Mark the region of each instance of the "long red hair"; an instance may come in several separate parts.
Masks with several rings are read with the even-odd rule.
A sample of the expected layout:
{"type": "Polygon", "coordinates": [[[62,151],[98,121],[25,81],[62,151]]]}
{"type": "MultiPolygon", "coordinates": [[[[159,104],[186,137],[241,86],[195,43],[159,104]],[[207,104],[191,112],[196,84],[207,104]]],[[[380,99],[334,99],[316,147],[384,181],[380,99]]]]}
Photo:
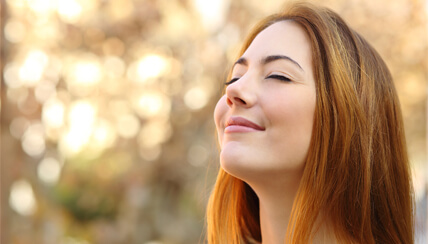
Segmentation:
{"type": "MultiPolygon", "coordinates": [[[[298,23],[307,33],[311,42],[314,72],[317,96],[312,139],[299,189],[294,202],[285,240],[286,243],[306,243],[311,241],[318,227],[314,224],[321,218],[321,222],[330,224],[336,238],[340,243],[413,243],[413,193],[401,111],[398,99],[390,72],[378,53],[357,33],[348,27],[341,17],[329,9],[314,6],[307,3],[293,3],[282,12],[268,17],[260,22],[252,31],[245,41],[239,57],[243,54],[257,34],[275,22],[286,20],[298,23]]],[[[229,244],[261,242],[258,197],[245,182],[232,176],[220,169],[215,186],[209,200],[207,211],[207,239],[210,244],[229,244]]]]}

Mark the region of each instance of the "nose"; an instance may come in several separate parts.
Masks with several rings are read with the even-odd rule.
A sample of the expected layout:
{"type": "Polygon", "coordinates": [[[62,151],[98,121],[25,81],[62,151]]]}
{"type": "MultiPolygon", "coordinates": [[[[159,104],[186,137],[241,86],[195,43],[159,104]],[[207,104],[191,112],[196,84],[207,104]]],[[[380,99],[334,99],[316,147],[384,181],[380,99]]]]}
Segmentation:
{"type": "Polygon", "coordinates": [[[243,107],[247,108],[252,107],[255,103],[257,99],[256,93],[254,87],[248,79],[250,77],[243,76],[238,80],[231,84],[227,86],[226,90],[226,94],[227,102],[228,106],[232,108],[234,106],[243,107]]]}

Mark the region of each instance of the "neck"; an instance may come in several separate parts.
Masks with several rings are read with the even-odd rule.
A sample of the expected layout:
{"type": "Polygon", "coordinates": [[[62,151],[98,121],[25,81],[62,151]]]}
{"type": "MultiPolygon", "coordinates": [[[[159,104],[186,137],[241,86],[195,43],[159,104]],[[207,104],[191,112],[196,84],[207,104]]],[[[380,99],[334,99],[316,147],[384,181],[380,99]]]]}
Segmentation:
{"type": "Polygon", "coordinates": [[[300,176],[286,177],[283,176],[279,177],[272,177],[272,179],[282,179],[279,181],[273,180],[267,182],[265,177],[259,185],[257,182],[249,183],[259,198],[260,214],[260,220],[262,240],[262,244],[283,244],[284,242],[293,203],[297,192],[301,177],[300,176]]]}
{"type": "MultiPolygon", "coordinates": [[[[256,193],[259,199],[260,217],[260,223],[262,240],[262,244],[282,244],[284,243],[292,208],[300,182],[301,175],[287,176],[282,175],[282,177],[268,177],[271,179],[282,179],[281,181],[269,180],[265,178],[258,182],[256,181],[248,183],[256,193]]],[[[323,243],[338,243],[333,232],[329,227],[329,223],[321,223],[318,221],[329,221],[326,219],[322,218],[321,213],[316,220],[315,226],[319,226],[312,240],[314,244],[323,243]]]]}

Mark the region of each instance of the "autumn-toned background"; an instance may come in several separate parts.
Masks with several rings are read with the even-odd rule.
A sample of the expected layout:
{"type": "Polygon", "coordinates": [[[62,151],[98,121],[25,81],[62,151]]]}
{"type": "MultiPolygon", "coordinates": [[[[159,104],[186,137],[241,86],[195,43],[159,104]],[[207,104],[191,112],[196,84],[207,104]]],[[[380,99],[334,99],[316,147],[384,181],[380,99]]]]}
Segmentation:
{"type": "MultiPolygon", "coordinates": [[[[34,0],[1,0],[1,35],[1,244],[8,244],[98,244],[155,244],[198,243],[203,232],[205,204],[217,170],[217,150],[212,112],[221,91],[227,68],[233,60],[245,34],[260,18],[276,11],[283,2],[272,0],[34,0]]],[[[427,65],[427,30],[428,2],[424,0],[328,0],[319,2],[335,10],[374,45],[384,58],[392,71],[403,108],[409,149],[414,175],[415,194],[418,204],[418,235],[421,244],[427,237],[427,65]]]]}

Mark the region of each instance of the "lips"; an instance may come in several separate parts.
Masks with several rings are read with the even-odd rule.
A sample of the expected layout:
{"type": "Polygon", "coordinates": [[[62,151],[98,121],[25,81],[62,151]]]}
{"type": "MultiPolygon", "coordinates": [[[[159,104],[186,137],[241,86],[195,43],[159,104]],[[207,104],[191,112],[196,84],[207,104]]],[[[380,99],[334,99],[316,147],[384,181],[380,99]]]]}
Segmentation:
{"type": "Polygon", "coordinates": [[[226,121],[225,126],[226,130],[227,130],[231,132],[236,132],[257,131],[263,131],[266,129],[265,128],[259,125],[244,118],[240,117],[231,117],[226,121]]]}

